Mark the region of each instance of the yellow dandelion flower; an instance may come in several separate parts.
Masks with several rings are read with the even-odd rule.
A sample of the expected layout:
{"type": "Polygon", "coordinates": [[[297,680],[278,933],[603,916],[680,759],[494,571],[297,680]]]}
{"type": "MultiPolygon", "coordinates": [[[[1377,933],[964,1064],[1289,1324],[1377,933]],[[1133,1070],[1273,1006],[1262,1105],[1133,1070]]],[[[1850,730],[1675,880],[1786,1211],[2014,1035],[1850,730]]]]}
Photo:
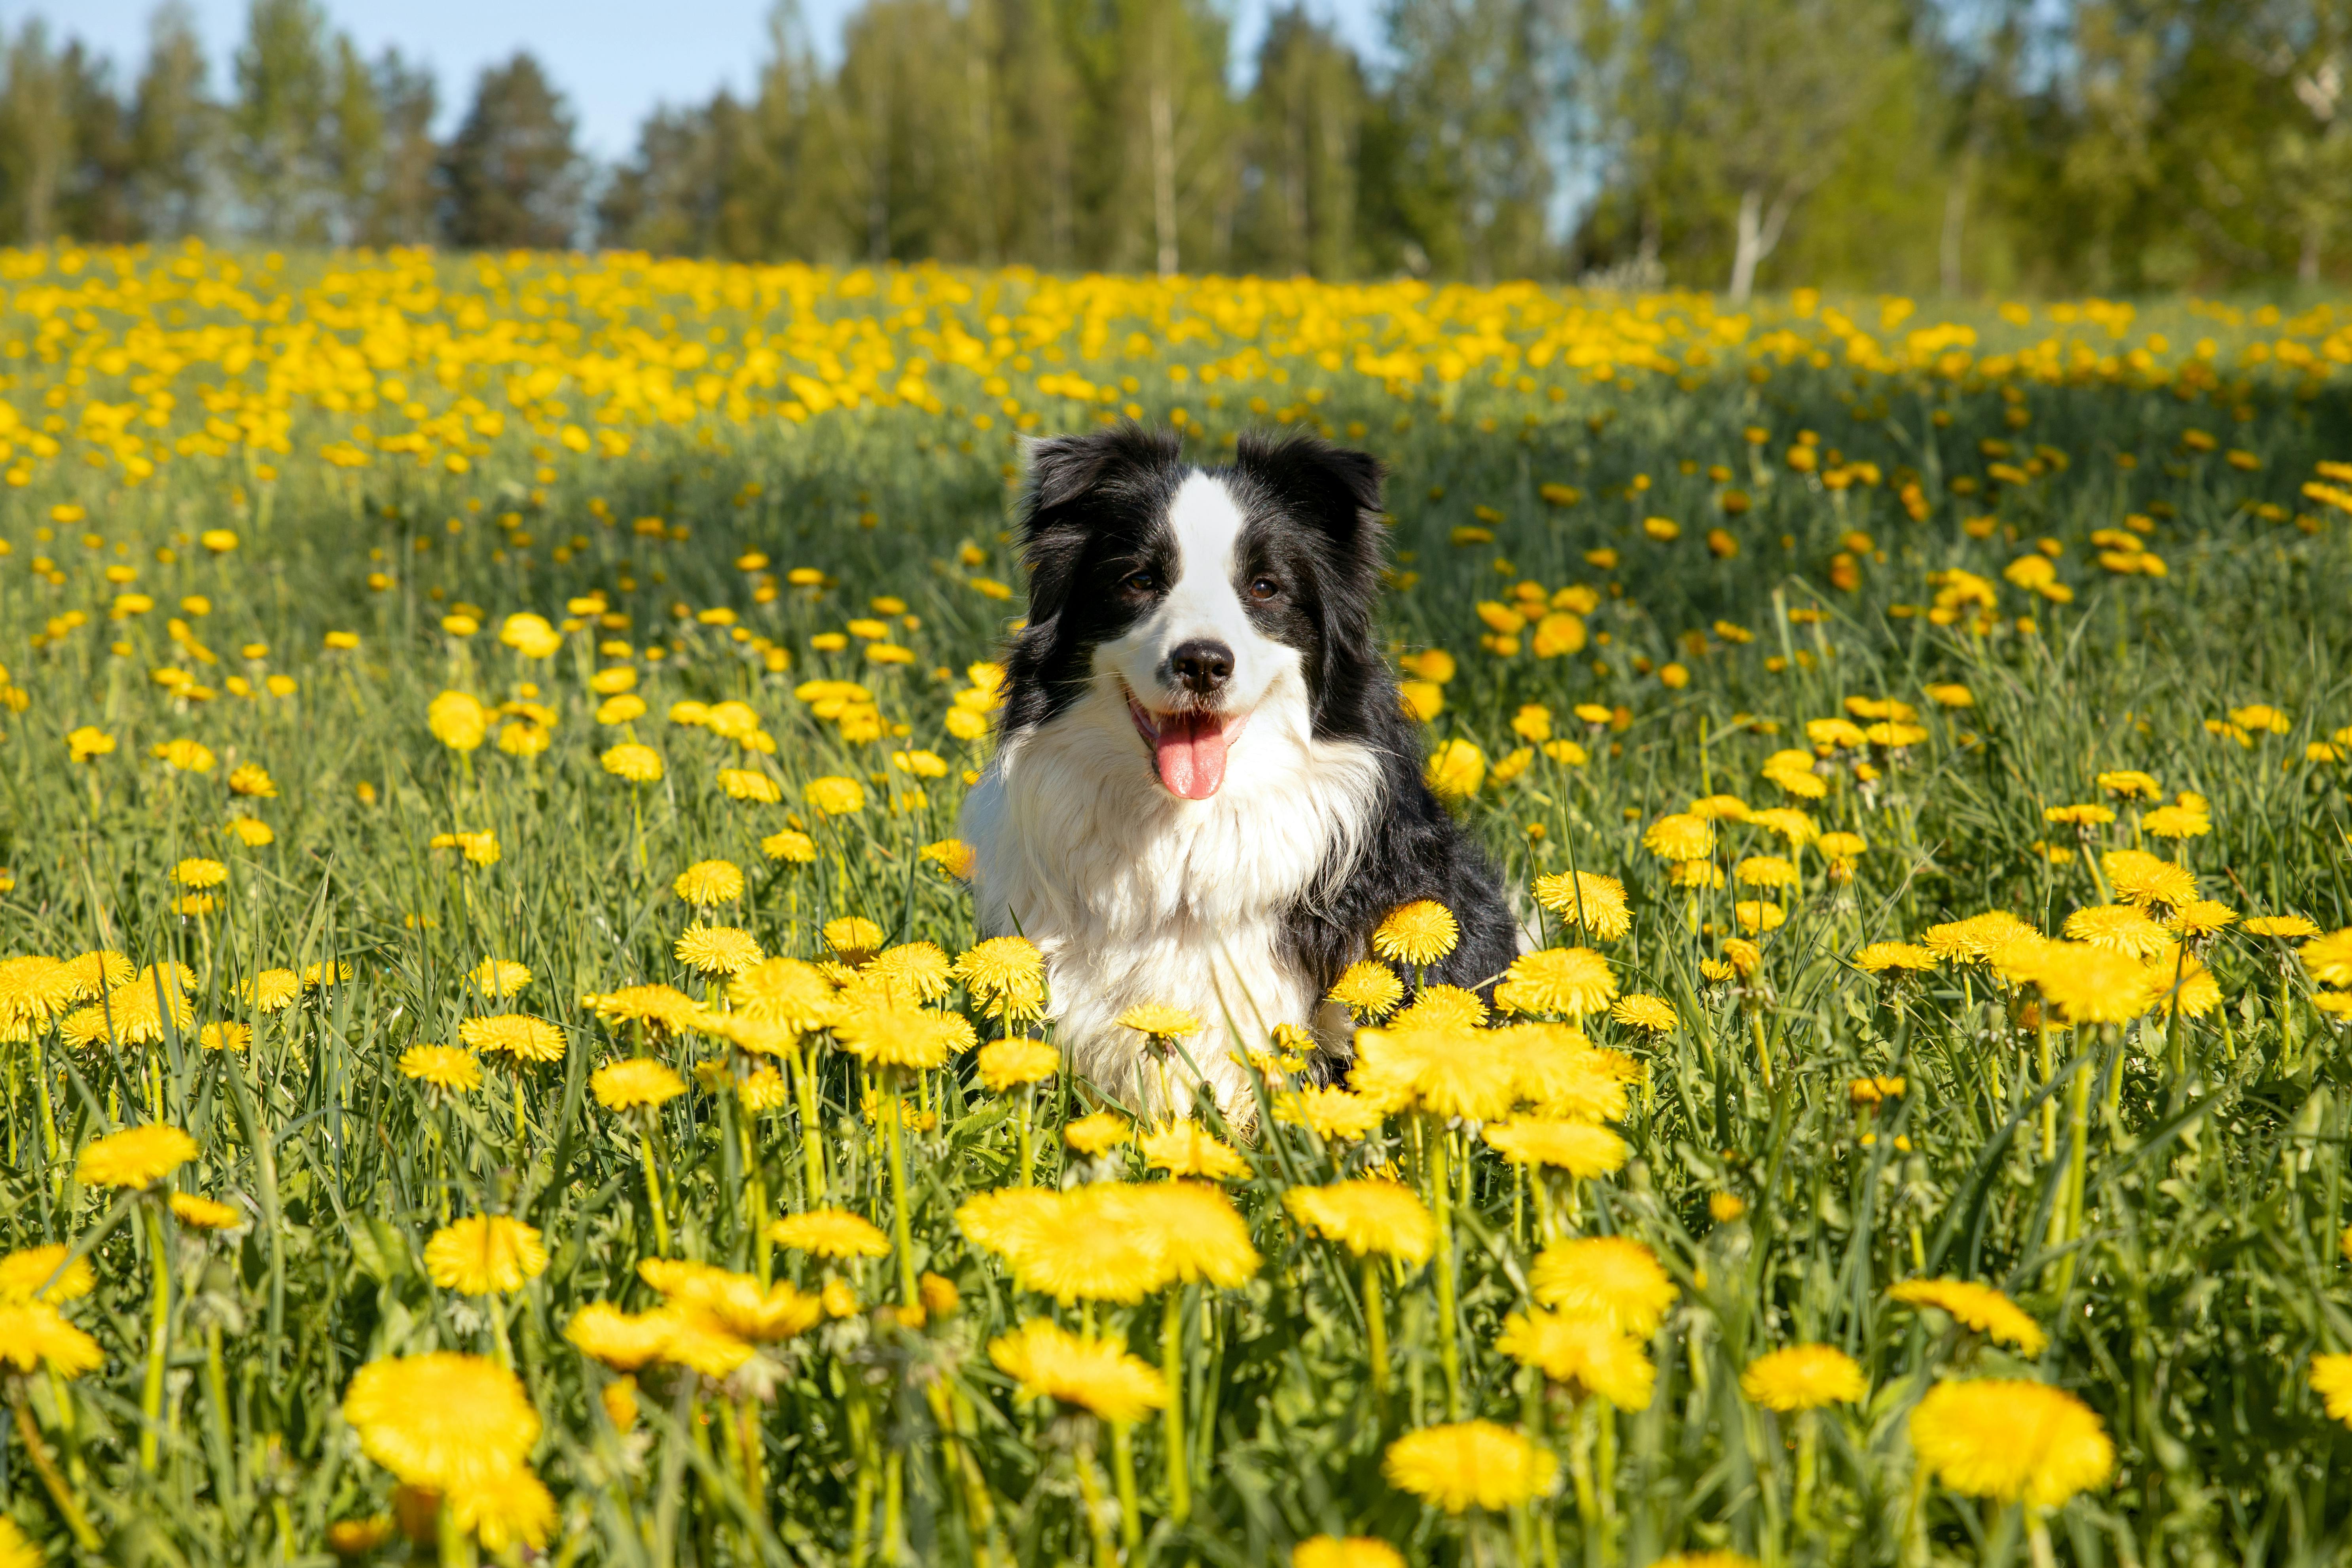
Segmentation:
{"type": "Polygon", "coordinates": [[[841,1208],[823,1208],[793,1215],[771,1223],[767,1229],[768,1239],[779,1246],[828,1259],[878,1258],[887,1256],[892,1248],[888,1238],[880,1228],[861,1217],[841,1208]]]}
{"type": "Polygon", "coordinates": [[[1128,1141],[1133,1133],[1132,1124],[1115,1113],[1105,1111],[1073,1119],[1064,1128],[1064,1138],[1073,1150],[1090,1156],[1097,1156],[1128,1141]]]}
{"type": "Polygon", "coordinates": [[[2297,950],[2305,969],[2315,983],[2336,988],[2352,988],[2352,927],[2345,927],[2305,942],[2297,950]]]}
{"type": "Polygon", "coordinates": [[[864,995],[879,991],[900,1000],[932,1003],[945,999],[952,985],[952,967],[944,951],[929,941],[917,941],[891,946],[876,955],[865,967],[858,979],[864,995]]]}
{"type": "Polygon", "coordinates": [[[1380,1106],[1339,1087],[1309,1087],[1276,1094],[1271,1108],[1275,1122],[1307,1127],[1324,1139],[1353,1140],[1365,1136],[1382,1124],[1386,1115],[1380,1106]]]}
{"type": "Polygon", "coordinates": [[[760,803],[776,803],[782,800],[781,787],[764,773],[750,769],[721,768],[717,770],[717,781],[723,792],[731,799],[760,803]]]}
{"type": "Polygon", "coordinates": [[[1399,1183],[1381,1180],[1353,1180],[1323,1186],[1292,1186],[1283,1193],[1284,1205],[1302,1226],[1328,1239],[1343,1245],[1358,1257],[1373,1254],[1419,1264],[1426,1261],[1434,1249],[1435,1223],[1416,1192],[1399,1183]]]}
{"type": "Polygon", "coordinates": [[[2248,935],[2265,937],[2294,939],[2319,936],[2321,930],[2315,924],[2300,915],[2266,915],[2250,917],[2243,922],[2242,928],[2248,935]]]}
{"type": "Polygon", "coordinates": [[[96,1275],[86,1257],[73,1257],[70,1246],[61,1241],[18,1250],[0,1260],[0,1305],[16,1306],[39,1301],[55,1304],[86,1296],[96,1287],[96,1275]]]}
{"type": "Polygon", "coordinates": [[[2198,895],[2197,878],[2187,867],[2141,851],[2125,849],[2105,852],[2100,859],[2116,897],[2127,905],[2176,907],[2194,901],[2198,895]]]}
{"type": "Polygon", "coordinates": [[[179,861],[169,873],[170,880],[185,888],[203,889],[222,885],[226,880],[227,867],[217,860],[191,858],[179,861]]]}
{"type": "Polygon", "coordinates": [[[817,850],[814,838],[803,832],[786,829],[762,838],[760,842],[762,853],[770,860],[783,863],[814,863],[817,857],[817,850]]]}
{"type": "Polygon", "coordinates": [[[1507,970],[1505,980],[1495,988],[1496,1008],[1507,1011],[1576,1017],[1606,1010],[1617,994],[1617,980],[1607,960],[1591,948],[1552,948],[1521,955],[1507,970]]]}
{"type": "MultiPolygon", "coordinates": [[[[2050,944],[2036,962],[2031,977],[2044,997],[2070,1024],[2123,1023],[2140,1016],[2157,1004],[2160,992],[2142,961],[2131,953],[2078,944],[2050,944]]],[[[2168,937],[2152,949],[2160,953],[2168,943],[2168,937]]]]}
{"type": "Polygon", "coordinates": [[[2105,1484],[2113,1470],[2114,1448],[2096,1413],[2072,1394],[2038,1383],[2018,1380],[1987,1379],[1937,1384],[1913,1410],[1908,1425],[1914,1451],[1926,1470],[1956,1493],[2054,1509],[2080,1491],[2105,1484]]]}
{"type": "Polygon", "coordinates": [[[1391,1016],[1387,1027],[1392,1030],[1469,1030],[1482,1028],[1487,1021],[1486,1008],[1475,992],[1463,988],[1432,984],[1418,989],[1412,1004],[1391,1016]]]}
{"type": "Polygon", "coordinates": [[[847,1009],[834,1024],[834,1037],[842,1049],[873,1065],[928,1070],[946,1062],[955,1043],[942,1015],[910,1003],[879,998],[847,1009]]]}
{"type": "Polygon", "coordinates": [[[862,916],[845,916],[828,921],[822,929],[822,935],[827,945],[846,962],[855,965],[862,964],[882,946],[887,934],[877,923],[862,916]]]}
{"type": "Polygon", "coordinates": [[[683,930],[673,947],[674,956],[680,964],[705,975],[734,976],[761,962],[763,956],[757,940],[740,928],[694,925],[683,930]]]}
{"type": "Polygon", "coordinates": [[[1386,1017],[1402,1001],[1404,992],[1403,981],[1386,965],[1370,959],[1349,965],[1328,992],[1326,998],[1346,1009],[1359,1022],[1372,1021],[1386,1017]]]}
{"type": "Polygon", "coordinates": [[[1948,1278],[1907,1280],[1888,1289],[1888,1300],[1906,1304],[1935,1307],[1962,1324],[1996,1342],[2012,1345],[2026,1356],[2038,1356],[2048,1343],[2045,1331],[2004,1294],[1991,1286],[1948,1278]]]}
{"type": "Polygon", "coordinates": [[[1130,1007],[1119,1015],[1118,1021],[1124,1027],[1153,1038],[1173,1040],[1198,1034],[1203,1029],[1201,1020],[1192,1013],[1160,1002],[1148,1002],[1130,1007]]]}
{"type": "Polygon", "coordinates": [[[66,1321],[51,1302],[34,1301],[0,1305],[0,1364],[28,1373],[42,1365],[68,1380],[102,1366],[106,1357],[95,1339],[66,1321]]]}
{"type": "Polygon", "coordinates": [[[214,1230],[232,1228],[242,1223],[244,1216],[229,1205],[194,1195],[173,1193],[169,1199],[169,1207],[182,1224],[196,1229],[214,1230]]]}
{"type": "Polygon", "coordinates": [[[465,1218],[436,1232],[425,1244],[424,1259],[427,1274],[436,1286],[467,1295],[511,1293],[545,1270],[549,1258],[538,1229],[505,1216],[479,1215],[465,1218]]]}
{"type": "Polygon", "coordinates": [[[157,1124],[131,1128],[96,1140],[83,1148],[76,1163],[75,1179],[87,1186],[144,1188],[152,1186],[199,1155],[198,1145],[183,1130],[164,1124],[157,1124]]]}
{"type": "Polygon", "coordinates": [[[803,796],[808,806],[828,818],[839,818],[856,814],[863,810],[866,800],[864,789],[856,779],[836,776],[829,776],[813,779],[803,788],[803,796]]]}
{"type": "Polygon", "coordinates": [[[444,1506],[457,1531],[477,1537],[485,1551],[500,1557],[528,1544],[535,1552],[544,1548],[557,1520],[557,1505],[545,1486],[528,1468],[520,1463],[467,1474],[455,1481],[444,1495],[444,1506]]]}
{"type": "Polygon", "coordinates": [[[608,1063],[591,1075],[590,1089],[599,1103],[614,1112],[656,1107],[685,1092],[686,1083],[675,1071],[660,1061],[639,1058],[608,1063]]]}
{"type": "Polygon", "coordinates": [[[1186,1120],[1143,1134],[1137,1141],[1150,1168],[1167,1170],[1177,1177],[1197,1176],[1215,1180],[1244,1180],[1252,1174],[1249,1166],[1236,1151],[1195,1122],[1186,1120]]]}
{"type": "Polygon", "coordinates": [[[409,1048],[398,1061],[403,1075],[450,1092],[468,1092],[481,1086],[482,1071],[478,1059],[470,1051],[448,1045],[428,1044],[409,1048]]]}
{"type": "Polygon", "coordinates": [[[1528,1287],[1536,1301],[1569,1315],[1598,1319],[1639,1340],[1650,1337],[1680,1293],[1650,1248],[1626,1237],[1575,1239],[1556,1243],[1537,1256],[1528,1274],[1528,1287]]]}
{"type": "Polygon", "coordinates": [[[693,998],[671,987],[655,984],[625,987],[609,993],[583,993],[580,1003],[603,1021],[644,1024],[672,1031],[699,1029],[705,1020],[702,1009],[693,998]]]}
{"type": "Polygon", "coordinates": [[[526,966],[511,960],[491,957],[486,958],[467,975],[467,983],[476,993],[488,999],[500,1000],[518,995],[532,984],[535,977],[526,966]]]}
{"type": "Polygon", "coordinates": [[[1529,1312],[1513,1312],[1507,1317],[1494,1346],[1498,1353],[1543,1372],[1548,1378],[1579,1395],[1594,1394],[1621,1410],[1640,1411],[1650,1406],[1656,1374],[1642,1343],[1600,1319],[1538,1309],[1529,1312]]]}
{"type": "Polygon", "coordinates": [[[1710,820],[1685,812],[1664,816],[1650,826],[1643,835],[1643,846],[1659,859],[1676,863],[1706,861],[1714,853],[1715,831],[1710,820]]]}
{"type": "Polygon", "coordinates": [[[605,1301],[591,1303],[573,1315],[564,1331],[565,1339],[584,1354],[620,1372],[635,1372],[662,1356],[676,1329],[675,1316],[663,1312],[626,1314],[605,1301]]]}
{"type": "Polygon", "coordinates": [[[1613,942],[1630,931],[1632,920],[1624,885],[1618,878],[1578,872],[1566,872],[1539,877],[1533,886],[1537,902],[1569,925],[1580,926],[1595,939],[1613,942]]]}
{"type": "Polygon", "coordinates": [[[1023,1037],[1009,1037],[981,1047],[974,1062],[982,1082],[992,1092],[1003,1093],[1016,1087],[1048,1081],[1061,1070],[1061,1051],[1048,1041],[1023,1037]]]}
{"type": "Polygon", "coordinates": [[[2228,904],[2214,899],[2197,898],[2174,907],[2169,924],[2172,929],[2193,938],[2214,936],[2238,919],[2237,912],[2228,904]]]}
{"type": "Polygon", "coordinates": [[[751,1019],[799,1034],[828,1027],[838,1012],[837,993],[822,970],[803,961],[787,957],[771,957],[740,972],[731,980],[727,992],[730,1007],[751,1019]]]}
{"type": "MultiPolygon", "coordinates": [[[[661,1259],[642,1259],[638,1265],[638,1275],[679,1310],[678,1333],[664,1353],[665,1358],[702,1368],[681,1354],[682,1343],[692,1332],[713,1330],[737,1342],[771,1342],[791,1338],[815,1325],[824,1314],[820,1300],[780,1281],[764,1287],[755,1277],[698,1262],[661,1259]]],[[[699,1347],[716,1361],[732,1358],[733,1351],[724,1344],[699,1347]]]]}
{"type": "Polygon", "coordinates": [[[1615,1133],[1593,1121],[1520,1118],[1483,1128],[1483,1139],[1514,1164],[1540,1165],[1562,1169],[1579,1179],[1589,1179],[1622,1169],[1630,1154],[1629,1146],[1615,1133]]]}
{"type": "Polygon", "coordinates": [[[562,1060],[566,1048],[562,1033],[554,1024],[530,1015],[508,1014],[460,1020],[459,1036],[466,1046],[478,1053],[504,1053],[520,1061],[548,1062],[562,1060]]]}
{"type": "Polygon", "coordinates": [[[1507,1509],[1549,1493],[1556,1483],[1558,1466],[1554,1456],[1515,1430],[1481,1420],[1423,1428],[1402,1437],[1389,1446],[1383,1458],[1383,1474],[1390,1484],[1450,1513],[1460,1513],[1474,1506],[1492,1511],[1507,1509]]]}
{"type": "Polygon", "coordinates": [[[1853,955],[1853,961],[1857,967],[1872,975],[1899,977],[1906,974],[1922,972],[1934,968],[1938,961],[1935,953],[1921,946],[1900,942],[1879,942],[1866,945],[1853,955]]]}
{"type": "Polygon", "coordinates": [[[2207,812],[2175,804],[2157,808],[2141,818],[2140,828],[2150,836],[2178,841],[2209,835],[2211,830],[2210,817],[2207,812]]]}
{"type": "Polygon", "coordinates": [[[1038,949],[1024,938],[1016,936],[987,938],[957,957],[950,973],[982,1007],[984,1017],[1033,1019],[1042,1015],[1045,997],[1044,960],[1038,949]]]}
{"type": "Polygon", "coordinates": [[[1376,927],[1370,941],[1375,953],[1381,957],[1419,968],[1433,964],[1453,952],[1459,940],[1459,926],[1452,912],[1437,901],[1424,899],[1407,903],[1389,912],[1376,927]]]}
{"type": "Polygon", "coordinates": [[[369,1362],[354,1375],[343,1402],[342,1416],[358,1433],[366,1456],[410,1485],[442,1491],[520,1464],[539,1439],[542,1424],[515,1374],[486,1359],[448,1351],[369,1362]]]}
{"type": "Polygon", "coordinates": [[[658,781],[664,775],[664,766],[661,757],[650,747],[637,743],[625,743],[610,747],[601,755],[600,764],[604,772],[634,784],[647,784],[658,781]]]}
{"type": "Polygon", "coordinates": [[[1750,1402],[1784,1414],[1820,1408],[1833,1403],[1857,1403],[1867,1397],[1868,1383],[1860,1364],[1844,1353],[1828,1344],[1809,1343],[1790,1346],[1767,1354],[1749,1363],[1740,1377],[1741,1391],[1750,1402]]]}
{"type": "Polygon", "coordinates": [[[1611,1017],[1616,1022],[1654,1034],[1662,1034],[1671,1031],[1677,1024],[1677,1016],[1672,1005],[1663,998],[1644,994],[1633,994],[1621,998],[1611,1009],[1611,1017]]]}
{"type": "Polygon", "coordinates": [[[435,738],[452,750],[467,753],[478,748],[488,736],[490,714],[478,700],[468,695],[446,689],[436,696],[427,707],[427,725],[435,738]]]}
{"type": "Polygon", "coordinates": [[[1304,1539],[1293,1548],[1289,1561],[1290,1568],[1406,1568],[1405,1558],[1385,1541],[1370,1537],[1337,1537],[1319,1535],[1304,1539]]]}
{"type": "Polygon", "coordinates": [[[709,906],[738,901],[742,895],[745,884],[741,870],[732,862],[719,858],[695,862],[678,874],[673,883],[673,890],[681,901],[698,906],[709,906]]]}
{"type": "Polygon", "coordinates": [[[1085,1409],[1107,1421],[1129,1425],[1168,1405],[1168,1389],[1160,1371],[1111,1342],[1071,1333],[1045,1319],[1029,1319],[1011,1333],[992,1339],[988,1346],[991,1362],[1015,1380],[1024,1397],[1051,1399],[1085,1409]]]}
{"type": "Polygon", "coordinates": [[[2326,1414],[2332,1418],[2352,1426],[2352,1354],[2320,1354],[2313,1358],[2309,1375],[2311,1385],[2322,1397],[2326,1414]]]}

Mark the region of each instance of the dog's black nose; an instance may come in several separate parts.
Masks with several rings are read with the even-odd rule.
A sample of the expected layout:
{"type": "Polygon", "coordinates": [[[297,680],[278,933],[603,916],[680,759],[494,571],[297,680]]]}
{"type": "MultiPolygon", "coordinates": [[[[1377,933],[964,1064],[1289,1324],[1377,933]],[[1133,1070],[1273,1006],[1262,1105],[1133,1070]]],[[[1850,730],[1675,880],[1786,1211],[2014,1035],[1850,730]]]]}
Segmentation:
{"type": "Polygon", "coordinates": [[[1231,648],[1221,643],[1197,638],[1178,645],[1170,655],[1169,665],[1175,682],[1196,695],[1205,696],[1217,692],[1232,676],[1234,663],[1231,648]]]}

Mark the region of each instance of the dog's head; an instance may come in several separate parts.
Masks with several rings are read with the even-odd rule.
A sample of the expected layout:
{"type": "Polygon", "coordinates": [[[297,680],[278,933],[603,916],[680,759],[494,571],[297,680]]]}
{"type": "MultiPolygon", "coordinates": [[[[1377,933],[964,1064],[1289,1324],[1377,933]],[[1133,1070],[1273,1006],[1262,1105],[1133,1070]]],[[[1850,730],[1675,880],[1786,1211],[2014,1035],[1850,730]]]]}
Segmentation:
{"type": "Polygon", "coordinates": [[[1267,704],[1303,706],[1317,736],[1328,732],[1331,716],[1358,708],[1381,668],[1371,632],[1381,552],[1381,466],[1373,458],[1307,437],[1241,440],[1231,467],[1203,469],[1184,462],[1176,435],[1129,427],[1035,443],[1022,518],[1030,582],[1029,619],[1009,658],[1008,735],[1043,724],[1091,693],[1108,691],[1126,705],[1137,748],[1171,795],[1206,800],[1224,782],[1229,747],[1267,704]]]}

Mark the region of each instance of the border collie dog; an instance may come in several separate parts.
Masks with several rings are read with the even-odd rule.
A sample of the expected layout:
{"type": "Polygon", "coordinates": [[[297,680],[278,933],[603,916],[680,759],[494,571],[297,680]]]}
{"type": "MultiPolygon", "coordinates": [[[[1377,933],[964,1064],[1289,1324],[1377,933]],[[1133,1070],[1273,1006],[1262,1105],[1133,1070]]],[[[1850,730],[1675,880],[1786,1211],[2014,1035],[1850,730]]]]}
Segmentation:
{"type": "Polygon", "coordinates": [[[1391,908],[1422,897],[1444,903],[1462,926],[1459,945],[1428,979],[1483,989],[1514,960],[1518,936],[1490,862],[1424,786],[1423,744],[1376,639],[1375,615],[1383,547],[1380,464],[1314,439],[1244,437],[1230,468],[1189,465],[1174,434],[1129,427],[1035,443],[1022,514],[1030,614],[1009,651],[998,748],[964,807],[961,834],[974,848],[978,917],[987,935],[1024,935],[1045,956],[1053,1014],[1077,1071],[1108,1094],[1150,1116],[1191,1109],[1189,1086],[1168,1106],[1162,1086],[1203,1082],[1227,1114],[1254,1121],[1253,1097],[1234,1051],[1262,1047],[1278,1023],[1316,1029],[1323,1064],[1347,1059],[1346,1015],[1319,1001],[1391,908]],[[1168,1073],[1118,1017],[1146,1001],[1186,1009],[1205,1025],[1168,1073]]]}

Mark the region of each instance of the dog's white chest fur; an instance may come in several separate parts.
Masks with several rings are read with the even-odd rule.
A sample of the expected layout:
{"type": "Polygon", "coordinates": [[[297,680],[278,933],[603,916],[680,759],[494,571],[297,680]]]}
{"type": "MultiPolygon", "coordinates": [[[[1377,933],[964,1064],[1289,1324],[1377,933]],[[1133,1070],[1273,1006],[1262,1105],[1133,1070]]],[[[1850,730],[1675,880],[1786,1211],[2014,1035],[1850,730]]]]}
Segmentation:
{"type": "MultiPolygon", "coordinates": [[[[1045,956],[1055,1028],[1080,1074],[1144,1113],[1164,1113],[1160,1070],[1118,1015],[1139,1003],[1160,1002],[1191,1010],[1205,1028],[1182,1044],[1223,1107],[1238,1113],[1251,1103],[1247,1079],[1232,1052],[1260,1048],[1276,1023],[1311,1024],[1318,998],[1314,983],[1284,956],[1284,916],[1324,876],[1345,873],[1378,800],[1378,763],[1365,747],[1314,740],[1305,685],[1295,663],[1274,680],[1233,747],[1225,785],[1207,800],[1180,800],[1159,786],[1113,683],[1099,679],[1077,703],[1002,748],[965,802],[961,834],[975,850],[974,884],[981,924],[987,935],[1024,935],[1045,956]]],[[[1192,1079],[1179,1061],[1173,1082],[1192,1079]]]]}

